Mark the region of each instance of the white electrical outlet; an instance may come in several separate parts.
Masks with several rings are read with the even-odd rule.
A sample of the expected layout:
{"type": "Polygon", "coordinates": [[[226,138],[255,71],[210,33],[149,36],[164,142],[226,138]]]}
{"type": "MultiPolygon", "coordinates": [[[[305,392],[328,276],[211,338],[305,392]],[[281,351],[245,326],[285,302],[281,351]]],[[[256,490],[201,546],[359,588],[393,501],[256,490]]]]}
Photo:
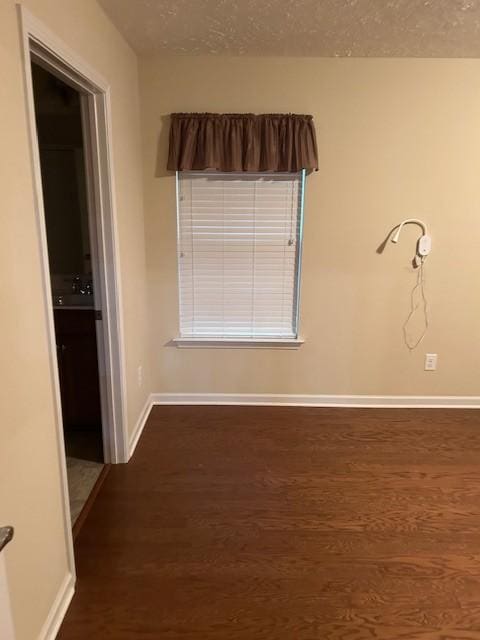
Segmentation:
{"type": "Polygon", "coordinates": [[[425,371],[435,371],[437,368],[437,363],[438,355],[436,354],[429,353],[425,354],[425,371]]]}
{"type": "Polygon", "coordinates": [[[138,387],[141,387],[143,383],[143,369],[142,365],[139,365],[137,371],[137,377],[138,387]]]}

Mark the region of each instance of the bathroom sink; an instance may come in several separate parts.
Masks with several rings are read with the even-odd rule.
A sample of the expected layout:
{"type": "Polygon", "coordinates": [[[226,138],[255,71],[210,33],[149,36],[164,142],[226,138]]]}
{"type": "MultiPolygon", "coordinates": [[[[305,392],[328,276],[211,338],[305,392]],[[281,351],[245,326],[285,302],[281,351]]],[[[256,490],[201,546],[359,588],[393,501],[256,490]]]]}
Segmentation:
{"type": "Polygon", "coordinates": [[[66,307],[70,308],[75,307],[90,308],[94,308],[94,302],[93,295],[71,294],[54,294],[53,299],[53,304],[55,308],[66,307]]]}

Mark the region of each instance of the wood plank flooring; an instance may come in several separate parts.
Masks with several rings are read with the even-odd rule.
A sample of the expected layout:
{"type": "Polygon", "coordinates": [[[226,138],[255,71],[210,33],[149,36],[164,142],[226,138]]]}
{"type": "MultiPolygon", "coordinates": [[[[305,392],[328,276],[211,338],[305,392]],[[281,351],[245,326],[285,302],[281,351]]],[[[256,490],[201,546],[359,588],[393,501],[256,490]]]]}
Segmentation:
{"type": "Polygon", "coordinates": [[[60,640],[375,640],[480,640],[480,414],[473,410],[387,410],[249,407],[155,407],[133,459],[128,465],[112,467],[76,541],[78,588],[59,635],[60,640]]]}

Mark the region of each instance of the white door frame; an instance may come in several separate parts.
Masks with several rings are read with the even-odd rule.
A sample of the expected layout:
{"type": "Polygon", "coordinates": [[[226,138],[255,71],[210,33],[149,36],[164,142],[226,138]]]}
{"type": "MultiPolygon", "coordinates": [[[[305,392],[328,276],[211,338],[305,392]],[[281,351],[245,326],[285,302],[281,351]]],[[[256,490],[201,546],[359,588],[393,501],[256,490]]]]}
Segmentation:
{"type": "Polygon", "coordinates": [[[0,637],[3,640],[14,640],[15,636],[13,623],[13,619],[7,577],[5,561],[5,545],[12,539],[13,531],[10,531],[6,528],[2,531],[0,524],[0,637]]]}
{"type": "Polygon", "coordinates": [[[4,640],[14,640],[15,636],[12,615],[7,579],[5,560],[4,556],[0,551],[0,637],[4,640]]]}
{"type": "Polygon", "coordinates": [[[91,166],[87,168],[87,182],[90,211],[94,211],[91,233],[93,238],[92,262],[99,266],[94,274],[95,306],[102,310],[102,321],[97,324],[104,449],[105,461],[115,463],[128,462],[128,442],[126,428],[126,393],[120,287],[120,277],[116,220],[115,191],[113,181],[113,155],[111,141],[110,87],[101,76],[19,3],[18,8],[22,46],[26,104],[28,122],[35,203],[39,239],[44,300],[44,310],[47,324],[50,372],[56,418],[56,425],[64,507],[64,525],[72,575],[75,575],[61,405],[46,230],[31,67],[32,60],[39,63],[82,94],[82,117],[89,135],[85,141],[85,154],[92,158],[91,166]]]}

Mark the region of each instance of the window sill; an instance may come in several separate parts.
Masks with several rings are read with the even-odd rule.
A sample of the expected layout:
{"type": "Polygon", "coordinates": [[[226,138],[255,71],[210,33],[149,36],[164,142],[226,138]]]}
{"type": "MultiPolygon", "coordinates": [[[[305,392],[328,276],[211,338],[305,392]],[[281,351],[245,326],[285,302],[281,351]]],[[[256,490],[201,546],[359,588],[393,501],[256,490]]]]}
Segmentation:
{"type": "Polygon", "coordinates": [[[171,341],[178,348],[244,348],[277,349],[287,349],[294,350],[300,348],[305,341],[301,338],[276,339],[246,338],[197,338],[177,337],[171,341]]]}

